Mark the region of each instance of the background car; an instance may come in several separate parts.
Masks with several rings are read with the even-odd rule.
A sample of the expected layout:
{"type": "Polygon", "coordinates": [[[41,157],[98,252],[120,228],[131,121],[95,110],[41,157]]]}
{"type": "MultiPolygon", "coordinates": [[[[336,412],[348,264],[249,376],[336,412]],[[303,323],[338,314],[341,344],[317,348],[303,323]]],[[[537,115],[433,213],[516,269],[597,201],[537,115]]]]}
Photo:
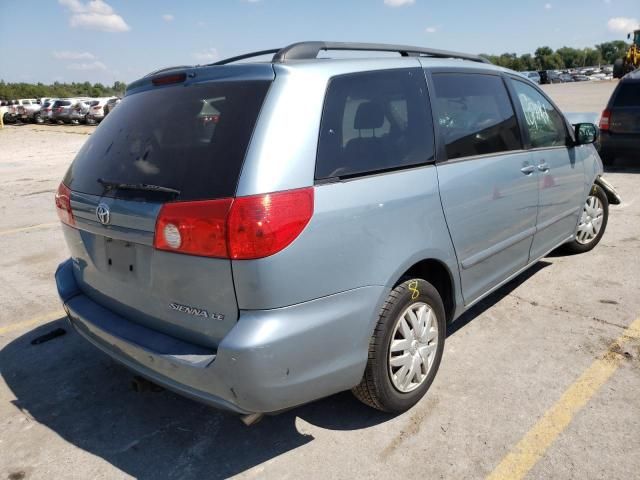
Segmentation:
{"type": "Polygon", "coordinates": [[[86,119],[87,123],[91,124],[100,123],[105,116],[105,107],[108,101],[113,100],[113,96],[112,98],[102,98],[92,101],[86,119]]]}
{"type": "Polygon", "coordinates": [[[86,123],[86,117],[89,112],[90,106],[93,101],[89,100],[82,99],[77,101],[69,110],[69,122],[75,124],[86,123]]]}
{"type": "Polygon", "coordinates": [[[627,155],[637,157],[640,153],[640,69],[628,74],[622,78],[613,93],[606,108],[601,115],[600,128],[601,157],[604,163],[612,164],[618,157],[627,155]]]}
{"type": "Polygon", "coordinates": [[[47,99],[42,105],[40,112],[36,114],[35,118],[36,123],[44,123],[52,120],[53,106],[57,99],[47,99]]]}
{"type": "Polygon", "coordinates": [[[41,107],[39,100],[33,99],[23,99],[18,107],[18,119],[23,122],[28,122],[33,121],[36,114],[40,111],[41,107]]]}
{"type": "Polygon", "coordinates": [[[113,98],[109,99],[103,108],[104,110],[104,116],[105,116],[109,113],[119,104],[121,99],[116,97],[117,98],[113,98]]]}
{"type": "Polygon", "coordinates": [[[75,99],[61,99],[56,101],[53,105],[50,120],[55,123],[63,123],[69,121],[70,109],[73,105],[75,103],[75,99]]]}
{"type": "Polygon", "coordinates": [[[552,70],[540,70],[538,73],[540,77],[540,84],[546,84],[561,83],[559,76],[559,72],[552,70]]]}
{"type": "Polygon", "coordinates": [[[538,72],[532,71],[526,71],[520,73],[525,77],[538,84],[540,84],[540,76],[538,72]]]}

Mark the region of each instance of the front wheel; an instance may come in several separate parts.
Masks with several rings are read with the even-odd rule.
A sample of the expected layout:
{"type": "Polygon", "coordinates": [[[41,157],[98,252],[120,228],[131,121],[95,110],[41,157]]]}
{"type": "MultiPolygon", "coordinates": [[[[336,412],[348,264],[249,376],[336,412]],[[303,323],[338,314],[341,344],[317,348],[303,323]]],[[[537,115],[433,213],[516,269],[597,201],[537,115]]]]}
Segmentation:
{"type": "Polygon", "coordinates": [[[625,75],[624,68],[624,60],[622,59],[616,59],[613,66],[613,77],[617,79],[621,78],[625,75]]]}
{"type": "Polygon", "coordinates": [[[584,253],[593,249],[600,241],[605,231],[608,222],[609,206],[608,199],[605,192],[599,185],[594,184],[591,189],[585,203],[578,223],[574,240],[565,245],[565,249],[571,253],[584,253]]]}
{"type": "Polygon", "coordinates": [[[399,413],[408,410],[424,396],[434,379],[442,357],[446,332],[445,312],[442,300],[436,289],[429,283],[421,279],[408,279],[392,290],[382,309],[370,343],[368,360],[362,381],[352,391],[359,400],[368,405],[381,411],[399,413]]]}

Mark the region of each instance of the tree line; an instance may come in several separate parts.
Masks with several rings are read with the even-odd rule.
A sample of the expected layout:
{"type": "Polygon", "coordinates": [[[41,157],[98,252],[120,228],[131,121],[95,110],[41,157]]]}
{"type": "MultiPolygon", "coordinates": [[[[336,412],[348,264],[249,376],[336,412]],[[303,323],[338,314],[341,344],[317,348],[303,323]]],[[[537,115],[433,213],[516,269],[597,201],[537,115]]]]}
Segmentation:
{"type": "MultiPolygon", "coordinates": [[[[494,64],[518,71],[522,71],[567,69],[604,64],[613,64],[615,60],[624,56],[630,45],[623,41],[612,41],[597,45],[593,48],[578,49],[569,47],[563,47],[555,51],[549,47],[545,46],[537,48],[534,54],[524,54],[519,56],[515,53],[504,53],[500,55],[480,54],[494,64]]],[[[117,81],[111,86],[106,86],[100,83],[91,84],[90,82],[76,83],[65,83],[55,82],[49,85],[41,83],[34,84],[26,83],[7,83],[0,79],[0,99],[5,100],[24,98],[38,98],[49,97],[53,98],[76,97],[96,97],[123,96],[127,85],[123,82],[117,81]]]]}
{"type": "Polygon", "coordinates": [[[83,97],[100,97],[121,96],[125,93],[126,85],[124,82],[117,81],[111,86],[106,86],[100,83],[91,84],[90,82],[76,83],[65,83],[55,82],[49,86],[42,83],[33,84],[21,82],[19,83],[7,83],[0,79],[0,99],[5,100],[10,100],[24,98],[48,98],[83,97]]]}
{"type": "Polygon", "coordinates": [[[579,49],[568,47],[562,47],[555,51],[546,45],[537,49],[533,55],[528,53],[520,56],[514,53],[504,53],[500,55],[494,55],[480,54],[494,64],[518,71],[551,70],[559,70],[601,65],[602,64],[613,64],[615,60],[624,56],[630,45],[623,41],[613,41],[596,45],[592,48],[579,49]]]}

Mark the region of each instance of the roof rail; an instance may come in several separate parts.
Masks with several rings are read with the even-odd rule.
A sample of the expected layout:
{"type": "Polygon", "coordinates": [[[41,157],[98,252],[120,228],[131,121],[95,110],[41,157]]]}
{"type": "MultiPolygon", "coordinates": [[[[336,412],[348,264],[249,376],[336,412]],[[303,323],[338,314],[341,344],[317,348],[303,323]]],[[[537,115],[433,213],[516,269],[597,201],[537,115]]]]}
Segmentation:
{"type": "Polygon", "coordinates": [[[334,42],[312,41],[306,41],[292,44],[281,49],[272,49],[253,52],[218,61],[208,65],[224,65],[246,59],[270,54],[274,54],[272,63],[284,63],[291,60],[315,59],[320,52],[329,50],[395,52],[403,56],[426,56],[438,58],[454,58],[489,64],[491,63],[488,59],[475,55],[451,51],[419,47],[400,45],[368,43],[334,42]]]}
{"type": "Polygon", "coordinates": [[[281,63],[289,60],[308,59],[316,58],[320,51],[334,50],[395,52],[403,56],[427,56],[439,58],[454,58],[468,60],[483,63],[490,63],[489,60],[477,55],[427,48],[402,45],[367,43],[333,42],[311,41],[296,43],[288,46],[277,52],[272,61],[275,63],[281,63]]]}
{"type": "Polygon", "coordinates": [[[267,50],[257,51],[225,59],[209,64],[210,66],[223,65],[250,58],[262,56],[272,54],[277,54],[281,49],[269,49],[267,50]]]}

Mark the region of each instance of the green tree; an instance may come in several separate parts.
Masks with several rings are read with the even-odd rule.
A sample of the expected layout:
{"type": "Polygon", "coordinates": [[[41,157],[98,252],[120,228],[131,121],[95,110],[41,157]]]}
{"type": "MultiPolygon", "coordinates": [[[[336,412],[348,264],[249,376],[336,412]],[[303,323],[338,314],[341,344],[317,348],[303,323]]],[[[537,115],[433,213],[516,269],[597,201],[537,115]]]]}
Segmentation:
{"type": "Polygon", "coordinates": [[[604,62],[611,64],[613,64],[617,58],[621,58],[625,55],[630,45],[624,41],[616,40],[617,41],[607,42],[595,46],[596,49],[600,51],[601,56],[604,62]]]}
{"type": "Polygon", "coordinates": [[[593,66],[600,65],[603,60],[600,50],[591,48],[584,48],[584,66],[593,66]]]}

